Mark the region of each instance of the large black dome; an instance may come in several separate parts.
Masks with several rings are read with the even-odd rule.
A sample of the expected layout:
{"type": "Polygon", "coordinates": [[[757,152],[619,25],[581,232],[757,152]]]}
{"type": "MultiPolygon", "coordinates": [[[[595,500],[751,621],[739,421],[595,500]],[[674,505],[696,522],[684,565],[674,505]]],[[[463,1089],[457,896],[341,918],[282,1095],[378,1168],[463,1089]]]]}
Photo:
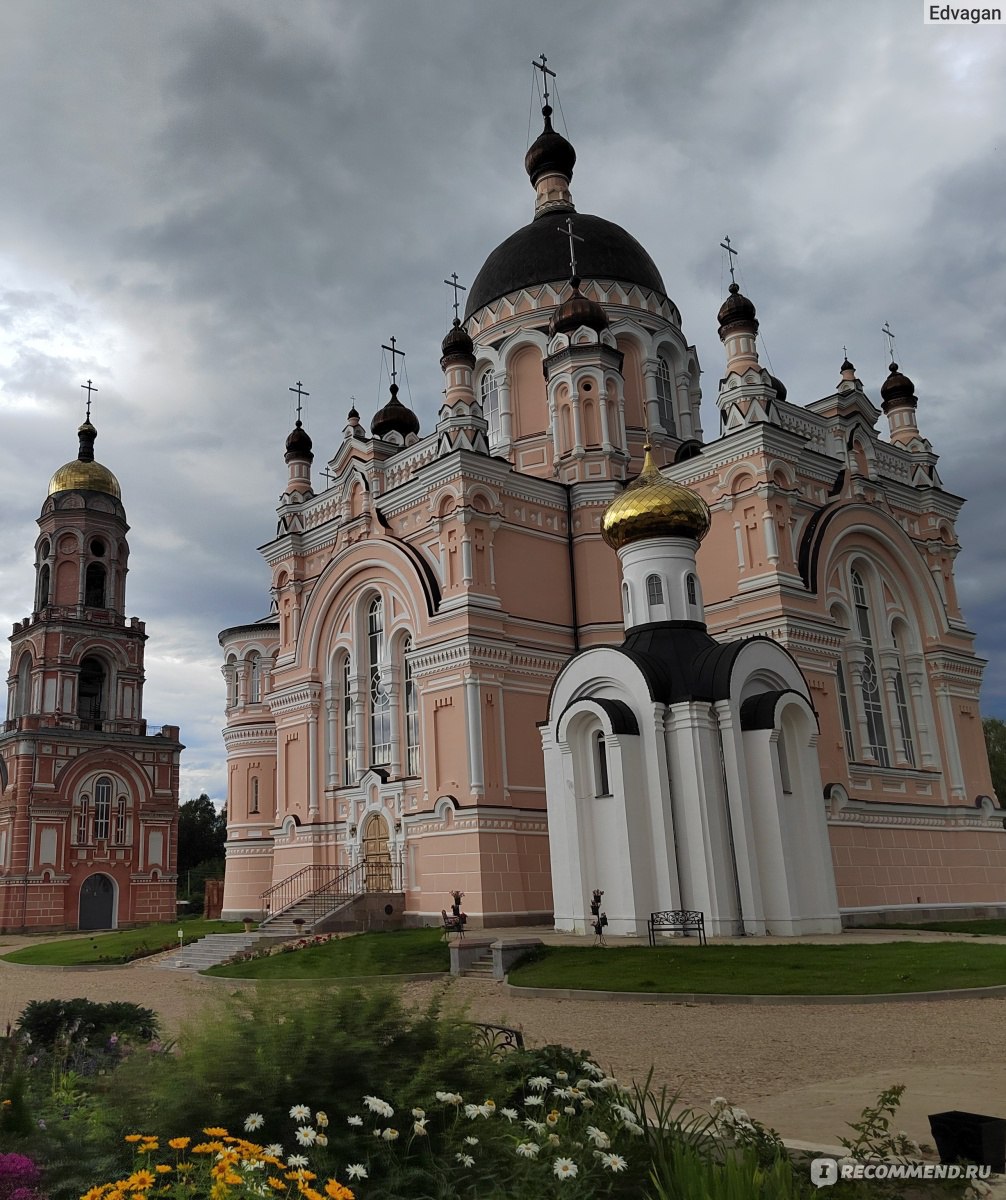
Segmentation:
{"type": "MultiPolygon", "coordinates": [[[[570,277],[569,242],[559,234],[562,213],[551,209],[513,234],[490,253],[470,289],[465,312],[466,320],[487,304],[507,294],[546,283],[562,283],[570,277]]],[[[620,226],[597,216],[577,213],[573,217],[574,233],[585,240],[576,243],[577,273],[582,279],[610,279],[667,295],[657,266],[639,242],[620,226]]]]}

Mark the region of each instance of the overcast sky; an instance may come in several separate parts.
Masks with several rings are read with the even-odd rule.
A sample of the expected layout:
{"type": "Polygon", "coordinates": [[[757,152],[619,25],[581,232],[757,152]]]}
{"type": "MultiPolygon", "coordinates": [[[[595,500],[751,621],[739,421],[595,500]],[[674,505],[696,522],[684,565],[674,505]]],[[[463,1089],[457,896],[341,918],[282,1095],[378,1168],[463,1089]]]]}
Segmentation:
{"type": "Polygon", "coordinates": [[[623,0],[612,4],[463,0],[3,0],[0,12],[0,455],[5,500],[0,539],[0,623],[7,628],[32,608],[35,523],[52,470],[75,455],[85,379],[94,379],[98,458],[118,475],[132,532],[127,610],[148,622],[146,714],[150,724],[179,723],[184,743],[182,797],[225,793],[218,630],[267,613],[269,576],[255,548],[272,536],[297,379],[311,394],[304,414],[320,467],[337,446],[352,396],[366,421],[385,399],[381,346],[393,333],[406,353],[407,399],[430,430],[440,395],[439,345],[452,315],[442,278],[454,271],[469,284],[491,248],[531,218],[533,194],[524,171],[534,57],[543,49],[556,69],[566,129],[579,154],[572,189],[577,206],[625,225],[654,257],[704,368],[704,426],[716,431],[715,392],[723,361],[714,318],[726,289],[720,242],[727,233],[740,249],[740,283],[757,304],[770,365],[799,404],[833,392],[845,345],[876,404],[886,362],[881,326],[890,320],[901,365],[917,384],[919,425],[938,453],[945,487],[969,498],[960,522],[959,593],[988,667],[983,711],[1006,718],[1003,381],[1006,377],[1006,251],[1002,120],[1006,109],[1006,27],[926,27],[921,0],[623,0]]]}

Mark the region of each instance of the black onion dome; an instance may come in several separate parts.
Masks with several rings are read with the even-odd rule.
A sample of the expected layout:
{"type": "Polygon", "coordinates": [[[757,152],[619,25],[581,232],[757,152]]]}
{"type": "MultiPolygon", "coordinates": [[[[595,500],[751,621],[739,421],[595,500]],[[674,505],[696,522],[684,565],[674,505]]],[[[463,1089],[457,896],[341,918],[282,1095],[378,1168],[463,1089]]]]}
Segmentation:
{"type": "Polygon", "coordinates": [[[785,401],[788,393],[788,390],[781,380],[773,375],[770,375],[771,382],[779,401],[785,401]]]}
{"type": "Polygon", "coordinates": [[[569,334],[581,326],[585,326],[599,332],[608,327],[608,319],[601,305],[585,296],[579,290],[580,278],[574,277],[571,281],[572,293],[558,308],[552,316],[549,327],[549,337],[553,336],[557,333],[569,334]]]}
{"type": "Polygon", "coordinates": [[[313,462],[312,440],[302,426],[302,422],[298,418],[294,428],[286,439],[285,448],[285,461],[289,462],[295,459],[305,459],[313,462]]]}
{"type": "Polygon", "coordinates": [[[397,397],[398,387],[395,383],[390,386],[391,398],[387,404],[377,412],[371,422],[371,434],[376,437],[383,437],[390,432],[397,432],[404,438],[409,434],[418,434],[420,426],[419,420],[415,413],[400,402],[397,397]]]}
{"type": "Polygon", "coordinates": [[[840,367],[840,372],[855,371],[854,365],[846,356],[840,367]]]}
{"type": "MultiPolygon", "coordinates": [[[[489,254],[474,281],[468,295],[465,313],[466,320],[486,305],[505,295],[548,283],[558,287],[570,277],[569,241],[560,236],[556,210],[542,212],[534,220],[511,235],[489,254]]],[[[601,217],[578,213],[575,220],[576,235],[584,240],[576,244],[577,272],[583,278],[612,280],[666,296],[664,284],[656,265],[642,245],[623,228],[601,217]]]]}
{"type": "Polygon", "coordinates": [[[552,108],[547,105],[543,108],[544,126],[543,131],[527,151],[525,158],[525,169],[530,178],[532,186],[536,185],[539,178],[546,174],[560,174],[568,180],[571,178],[576,159],[575,149],[567,139],[554,131],[551,122],[552,108]]]}
{"type": "Polygon", "coordinates": [[[460,359],[469,360],[469,364],[474,367],[475,361],[474,345],[467,331],[458,318],[455,318],[452,327],[443,340],[442,347],[441,367],[445,368],[449,362],[460,359]]]}
{"type": "Polygon", "coordinates": [[[917,404],[917,398],[915,394],[915,385],[910,379],[899,371],[897,363],[891,362],[890,367],[890,373],[881,388],[882,406],[885,410],[890,406],[897,403],[904,403],[917,404]]]}
{"type": "Polygon", "coordinates": [[[739,285],[734,282],[729,287],[729,295],[722,305],[718,313],[718,321],[721,333],[727,328],[740,323],[754,324],[757,329],[756,309],[754,303],[740,293],[739,285]]]}

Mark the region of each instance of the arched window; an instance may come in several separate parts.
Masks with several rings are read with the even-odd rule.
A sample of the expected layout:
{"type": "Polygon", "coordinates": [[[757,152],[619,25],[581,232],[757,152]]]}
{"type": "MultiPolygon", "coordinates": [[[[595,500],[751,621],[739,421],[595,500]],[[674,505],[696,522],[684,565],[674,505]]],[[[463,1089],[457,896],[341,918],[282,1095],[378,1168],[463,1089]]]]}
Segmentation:
{"type": "Polygon", "coordinates": [[[226,671],[227,699],[226,703],[228,708],[234,707],[238,704],[239,692],[239,683],[236,656],[230,655],[226,662],[226,671]]]}
{"type": "Polygon", "coordinates": [[[95,788],[94,838],[107,840],[109,836],[110,815],[112,791],[112,782],[110,778],[103,776],[98,778],[95,788]]]}
{"type": "Polygon", "coordinates": [[[499,439],[500,424],[499,394],[494,372],[489,368],[483,374],[480,381],[480,400],[484,416],[488,424],[490,443],[499,439]]]}
{"type": "Polygon", "coordinates": [[[93,657],[86,657],[81,661],[78,683],[78,697],[77,712],[82,728],[100,730],[104,714],[105,669],[101,661],[93,657]]]}
{"type": "Polygon", "coordinates": [[[836,673],[837,689],[847,758],[850,763],[855,761],[855,749],[850,708],[844,669],[841,659],[838,660],[836,673]]]}
{"type": "Polygon", "coordinates": [[[664,604],[662,581],[658,575],[651,575],[646,578],[647,599],[648,603],[651,607],[664,604]]]}
{"type": "Polygon", "coordinates": [[[914,767],[916,760],[914,740],[910,709],[904,681],[903,635],[900,639],[897,627],[892,627],[892,637],[897,654],[897,663],[894,675],[894,688],[901,734],[903,758],[907,764],[914,767]]]}
{"type": "Polygon", "coordinates": [[[32,660],[30,653],[24,652],[21,657],[18,664],[16,688],[15,693],[15,716],[25,716],[30,712],[31,704],[31,682],[32,660]]]}
{"type": "Polygon", "coordinates": [[[869,740],[867,753],[875,759],[880,766],[889,767],[890,763],[879,675],[877,667],[871,627],[869,599],[862,577],[858,571],[853,570],[851,574],[859,635],[863,645],[864,657],[861,669],[861,693],[869,740]]]}
{"type": "Polygon", "coordinates": [[[371,765],[387,765],[391,758],[391,729],[390,699],[382,675],[382,664],[384,656],[383,601],[378,597],[371,602],[368,611],[368,646],[369,692],[371,708],[371,765]]]}
{"type": "Polygon", "coordinates": [[[87,566],[85,574],[85,591],[84,602],[86,606],[101,608],[106,606],[105,592],[106,588],[106,569],[103,563],[92,562],[87,566]]]}
{"type": "Polygon", "coordinates": [[[409,658],[412,648],[412,638],[406,637],[403,642],[402,649],[404,665],[403,670],[404,700],[406,740],[406,773],[410,776],[418,776],[420,759],[418,697],[412,665],[409,658]]]}
{"type": "Polygon", "coordinates": [[[342,667],[342,780],[344,785],[351,785],[355,780],[354,752],[355,734],[355,717],[351,689],[351,662],[348,654],[343,658],[342,667]]]}
{"type": "Polygon", "coordinates": [[[127,798],[124,796],[118,796],[117,801],[115,820],[115,829],[114,840],[116,845],[124,845],[126,841],[127,813],[127,798]]]}
{"type": "Polygon", "coordinates": [[[50,568],[48,564],[44,564],[39,568],[38,579],[38,585],[36,601],[36,611],[40,611],[48,605],[51,591],[50,582],[50,568]]]}
{"type": "Polygon", "coordinates": [[[687,601],[690,606],[697,606],[698,602],[697,587],[697,581],[694,574],[688,574],[686,578],[686,589],[687,601]]]}
{"type": "Polygon", "coordinates": [[[606,743],[604,732],[599,729],[593,736],[593,746],[595,797],[610,796],[606,743]]]}
{"type": "Polygon", "coordinates": [[[673,402],[674,394],[674,385],[669,361],[661,355],[658,360],[657,389],[658,410],[660,423],[668,434],[676,436],[676,427],[673,402]]]}
{"type": "Polygon", "coordinates": [[[781,789],[784,794],[792,794],[792,787],[785,733],[781,731],[777,743],[777,753],[780,773],[781,789]]]}
{"type": "Polygon", "coordinates": [[[249,815],[259,814],[259,777],[252,777],[250,790],[249,811],[249,815]]]}
{"type": "Polygon", "coordinates": [[[248,697],[249,703],[259,703],[261,699],[261,667],[260,656],[256,651],[248,655],[248,682],[249,690],[248,697]]]}
{"type": "Polygon", "coordinates": [[[623,612],[624,623],[628,626],[631,622],[631,604],[629,587],[627,583],[623,581],[622,586],[623,612]]]}
{"type": "Polygon", "coordinates": [[[88,794],[83,794],[79,799],[76,816],[75,841],[76,845],[88,845],[88,830],[90,803],[88,794]]]}

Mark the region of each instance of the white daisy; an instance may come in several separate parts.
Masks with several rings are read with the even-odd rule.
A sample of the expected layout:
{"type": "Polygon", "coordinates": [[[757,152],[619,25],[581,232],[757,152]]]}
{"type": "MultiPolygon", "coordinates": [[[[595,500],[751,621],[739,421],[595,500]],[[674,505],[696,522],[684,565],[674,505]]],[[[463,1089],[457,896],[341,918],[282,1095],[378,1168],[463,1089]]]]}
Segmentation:
{"type": "Polygon", "coordinates": [[[426,1117],[426,1113],[424,1109],[418,1107],[411,1110],[411,1115],[418,1120],[422,1120],[426,1117]]]}
{"type": "Polygon", "coordinates": [[[427,1118],[423,1117],[418,1119],[414,1122],[413,1131],[415,1136],[425,1136],[427,1132],[426,1128],[427,1118]]]}
{"type": "Polygon", "coordinates": [[[566,1082],[568,1080],[569,1076],[567,1072],[562,1070],[556,1072],[556,1079],[562,1082],[566,1082]]]}
{"type": "Polygon", "coordinates": [[[466,1168],[471,1168],[474,1164],[475,1161],[473,1157],[467,1154],[457,1153],[456,1152],[455,1157],[460,1164],[466,1168]]]}
{"type": "Polygon", "coordinates": [[[544,1091],[550,1086],[552,1081],[549,1077],[541,1076],[537,1076],[529,1079],[527,1085],[531,1090],[544,1091]]]}
{"type": "Polygon", "coordinates": [[[311,1109],[307,1106],[302,1104],[298,1104],[291,1107],[289,1111],[289,1116],[293,1119],[299,1122],[304,1122],[309,1120],[311,1116],[311,1109]]]}
{"type": "Polygon", "coordinates": [[[501,1114],[507,1121],[512,1122],[516,1120],[518,1116],[517,1110],[507,1107],[501,1108],[501,1114]]]}
{"type": "Polygon", "coordinates": [[[435,1094],[437,1100],[442,1103],[456,1106],[462,1103],[463,1097],[457,1093],[437,1091],[435,1094]]]}
{"type": "Polygon", "coordinates": [[[473,1104],[466,1104],[464,1107],[465,1116],[470,1120],[476,1119],[480,1114],[480,1106],[473,1104]]]}
{"type": "Polygon", "coordinates": [[[246,1132],[252,1132],[260,1128],[265,1124],[265,1120],[262,1114],[256,1112],[248,1115],[245,1119],[244,1124],[244,1128],[246,1132]]]}
{"type": "Polygon", "coordinates": [[[580,1069],[589,1075],[599,1078],[604,1077],[604,1071],[591,1061],[587,1060],[580,1063],[580,1069]]]}
{"type": "Polygon", "coordinates": [[[528,1158],[536,1158],[540,1151],[540,1146],[533,1142],[523,1142],[516,1145],[516,1153],[520,1156],[528,1158]]]}
{"type": "Polygon", "coordinates": [[[600,1149],[604,1150],[610,1148],[610,1137],[606,1132],[595,1126],[589,1125],[586,1129],[587,1135],[595,1146],[600,1149]]]}
{"type": "Polygon", "coordinates": [[[347,1117],[347,1124],[353,1127],[359,1127],[363,1125],[363,1119],[358,1115],[351,1115],[347,1117]]]}
{"type": "Polygon", "coordinates": [[[525,1126],[538,1135],[544,1134],[546,1130],[546,1126],[544,1122],[538,1122],[528,1118],[524,1122],[525,1126]]]}
{"type": "Polygon", "coordinates": [[[473,1146],[479,1144],[479,1138],[471,1136],[466,1136],[464,1139],[465,1144],[473,1146]]]}
{"type": "Polygon", "coordinates": [[[389,1103],[375,1096],[364,1096],[364,1103],[368,1110],[384,1118],[389,1118],[394,1115],[394,1109],[389,1103]]]}
{"type": "Polygon", "coordinates": [[[618,1173],[627,1169],[627,1162],[625,1158],[615,1153],[606,1153],[601,1155],[601,1161],[604,1167],[614,1173],[618,1173]]]}
{"type": "Polygon", "coordinates": [[[317,1140],[317,1132],[313,1127],[307,1126],[302,1126],[296,1130],[295,1136],[298,1143],[302,1146],[310,1146],[317,1140]]]}
{"type": "Polygon", "coordinates": [[[282,1158],[283,1154],[283,1146],[277,1143],[274,1143],[264,1147],[263,1154],[270,1157],[282,1158]]]}
{"type": "Polygon", "coordinates": [[[347,1166],[347,1174],[350,1181],[357,1180],[364,1180],[368,1178],[368,1173],[365,1167],[361,1164],[351,1164],[347,1166]]]}
{"type": "Polygon", "coordinates": [[[577,1110],[574,1105],[568,1105],[563,1107],[563,1112],[569,1115],[575,1115],[577,1110]]]}
{"type": "Polygon", "coordinates": [[[305,1168],[308,1164],[308,1160],[305,1156],[299,1155],[291,1155],[287,1160],[287,1166],[291,1168],[305,1168]]]}
{"type": "Polygon", "coordinates": [[[554,1160],[553,1169],[553,1173],[561,1180],[575,1178],[578,1173],[578,1169],[575,1163],[571,1160],[567,1158],[558,1158],[554,1160]]]}
{"type": "Polygon", "coordinates": [[[525,1106],[540,1106],[544,1104],[544,1097],[540,1095],[533,1095],[525,1098],[524,1102],[525,1106]]]}
{"type": "Polygon", "coordinates": [[[390,1142],[398,1139],[399,1133],[397,1129],[390,1127],[384,1129],[381,1135],[382,1139],[388,1142],[390,1142]]]}

